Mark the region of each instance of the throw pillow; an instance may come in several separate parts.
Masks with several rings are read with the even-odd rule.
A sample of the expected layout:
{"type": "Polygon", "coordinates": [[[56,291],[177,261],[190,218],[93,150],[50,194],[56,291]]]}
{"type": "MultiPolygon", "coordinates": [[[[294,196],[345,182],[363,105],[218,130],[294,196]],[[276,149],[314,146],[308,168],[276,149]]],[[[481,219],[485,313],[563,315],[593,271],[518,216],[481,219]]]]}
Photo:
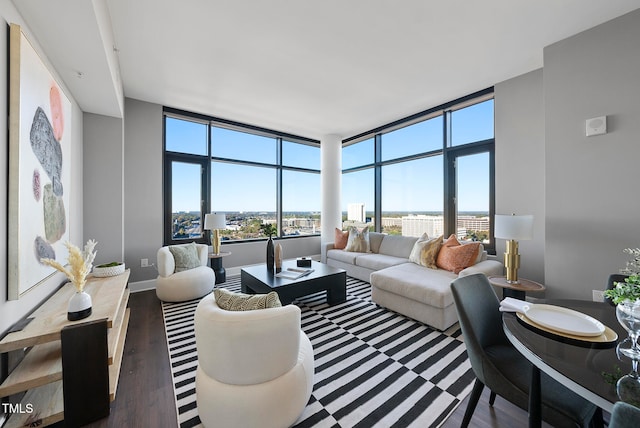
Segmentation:
{"type": "Polygon", "coordinates": [[[336,249],[344,249],[346,246],[348,241],[349,235],[349,231],[342,231],[341,229],[335,228],[335,232],[334,247],[336,249]]]}
{"type": "Polygon", "coordinates": [[[421,251],[420,255],[419,264],[427,267],[433,269],[437,269],[438,267],[436,261],[443,242],[443,237],[442,235],[426,242],[421,251]]]}
{"type": "Polygon", "coordinates": [[[368,226],[360,230],[356,227],[353,226],[349,228],[349,235],[347,244],[344,251],[355,252],[361,252],[366,253],[370,252],[370,248],[369,233],[368,226]]]}
{"type": "Polygon", "coordinates": [[[245,311],[279,307],[282,306],[277,293],[273,291],[267,294],[257,294],[253,295],[249,294],[237,293],[224,289],[216,288],[218,289],[214,289],[214,295],[217,305],[222,309],[232,311],[245,311]]]}
{"type": "Polygon", "coordinates": [[[463,245],[459,242],[455,235],[452,234],[442,246],[438,254],[436,264],[439,268],[450,271],[457,274],[462,270],[472,265],[475,261],[477,257],[480,243],[470,243],[463,245]]]}
{"type": "Polygon", "coordinates": [[[196,245],[194,242],[188,244],[169,246],[169,249],[173,256],[175,261],[175,272],[179,272],[195,268],[201,265],[196,245]]]}
{"type": "Polygon", "coordinates": [[[413,247],[408,260],[419,265],[420,255],[423,247],[429,240],[428,234],[426,232],[418,238],[413,247]]]}

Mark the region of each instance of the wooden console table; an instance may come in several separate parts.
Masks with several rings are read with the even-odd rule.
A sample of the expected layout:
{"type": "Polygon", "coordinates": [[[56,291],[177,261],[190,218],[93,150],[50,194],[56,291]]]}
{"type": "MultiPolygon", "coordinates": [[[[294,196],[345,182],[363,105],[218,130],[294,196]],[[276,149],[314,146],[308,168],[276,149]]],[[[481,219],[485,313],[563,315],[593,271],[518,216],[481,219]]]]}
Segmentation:
{"type": "MultiPolygon", "coordinates": [[[[83,320],[75,321],[67,321],[67,303],[75,291],[72,285],[64,285],[29,316],[34,319],[20,331],[8,333],[0,342],[0,353],[30,347],[24,358],[8,376],[0,386],[0,398],[26,391],[21,403],[23,408],[28,404],[34,409],[32,413],[13,413],[3,428],[25,426],[45,426],[64,420],[63,382],[65,375],[63,371],[61,334],[64,328],[94,325],[99,321],[106,321],[107,334],[109,401],[114,401],[124,349],[124,345],[129,319],[129,310],[127,306],[129,295],[128,282],[130,271],[126,270],[122,275],[103,278],[89,277],[84,290],[92,296],[92,314],[83,320]]],[[[79,391],[78,394],[87,394],[91,391],[79,391]]],[[[87,364],[96,364],[88,360],[87,364]]]]}

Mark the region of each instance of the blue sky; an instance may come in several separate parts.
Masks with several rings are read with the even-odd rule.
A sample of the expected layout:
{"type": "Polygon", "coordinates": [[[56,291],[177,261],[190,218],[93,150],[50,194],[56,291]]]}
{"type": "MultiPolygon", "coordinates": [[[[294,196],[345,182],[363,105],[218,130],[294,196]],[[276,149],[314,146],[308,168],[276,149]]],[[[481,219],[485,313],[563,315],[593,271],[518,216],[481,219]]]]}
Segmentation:
{"type": "MultiPolygon", "coordinates": [[[[443,175],[442,155],[382,167],[383,211],[441,211],[443,202],[443,175]]],[[[271,168],[259,168],[215,161],[212,167],[212,211],[275,211],[276,170],[271,168]]],[[[442,117],[429,120],[382,135],[382,161],[437,149],[442,145],[442,117]]],[[[276,163],[276,139],[212,127],[213,156],[265,163],[276,163]]],[[[487,153],[458,159],[458,198],[460,211],[488,211],[489,195],[489,158],[487,153]]],[[[493,99],[452,113],[452,145],[456,146],[493,137],[493,99]]],[[[289,171],[283,171],[283,211],[321,211],[320,175],[289,171]]],[[[167,118],[166,134],[167,149],[206,156],[208,125],[167,118]]],[[[197,211],[199,204],[199,166],[181,163],[174,164],[173,211],[197,211]]],[[[373,210],[373,171],[367,170],[343,175],[342,209],[346,211],[349,202],[364,202],[368,212],[373,210]]],[[[283,164],[314,169],[320,169],[320,149],[284,141],[283,147],[283,164]]],[[[373,139],[343,148],[343,169],[373,163],[373,139]]]]}

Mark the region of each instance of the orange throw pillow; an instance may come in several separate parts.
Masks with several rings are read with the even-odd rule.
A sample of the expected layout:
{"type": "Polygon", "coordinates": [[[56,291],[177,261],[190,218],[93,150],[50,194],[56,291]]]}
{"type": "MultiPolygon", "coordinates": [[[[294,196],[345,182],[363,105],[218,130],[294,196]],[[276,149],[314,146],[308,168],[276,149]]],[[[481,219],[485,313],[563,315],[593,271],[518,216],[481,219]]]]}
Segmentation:
{"type": "Polygon", "coordinates": [[[462,270],[474,264],[478,254],[480,243],[475,243],[461,244],[458,240],[455,235],[452,234],[442,246],[438,254],[436,264],[439,268],[450,271],[457,274],[462,270]]]}
{"type": "Polygon", "coordinates": [[[343,231],[337,228],[335,228],[335,232],[334,247],[336,249],[343,249],[346,247],[349,235],[349,231],[343,231]]]}

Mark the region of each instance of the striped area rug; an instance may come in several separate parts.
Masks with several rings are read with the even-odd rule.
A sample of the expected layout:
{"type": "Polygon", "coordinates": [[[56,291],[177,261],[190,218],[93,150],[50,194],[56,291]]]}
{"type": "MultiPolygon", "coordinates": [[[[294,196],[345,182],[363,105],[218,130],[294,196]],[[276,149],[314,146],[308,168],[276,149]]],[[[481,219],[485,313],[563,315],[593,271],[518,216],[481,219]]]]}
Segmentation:
{"type": "MultiPolygon", "coordinates": [[[[314,389],[309,403],[295,426],[299,428],[350,427],[439,427],[470,391],[474,377],[457,325],[445,332],[439,332],[423,324],[375,305],[370,298],[370,284],[348,277],[347,286],[347,302],[328,307],[324,292],[305,297],[296,302],[302,310],[302,328],[311,340],[314,349],[315,363],[314,389]]],[[[181,428],[197,427],[201,426],[197,411],[195,389],[195,373],[197,365],[193,317],[198,300],[181,303],[163,303],[163,311],[178,412],[178,423],[181,428]]],[[[227,277],[227,282],[220,285],[233,291],[240,291],[240,276],[227,277]]]]}

